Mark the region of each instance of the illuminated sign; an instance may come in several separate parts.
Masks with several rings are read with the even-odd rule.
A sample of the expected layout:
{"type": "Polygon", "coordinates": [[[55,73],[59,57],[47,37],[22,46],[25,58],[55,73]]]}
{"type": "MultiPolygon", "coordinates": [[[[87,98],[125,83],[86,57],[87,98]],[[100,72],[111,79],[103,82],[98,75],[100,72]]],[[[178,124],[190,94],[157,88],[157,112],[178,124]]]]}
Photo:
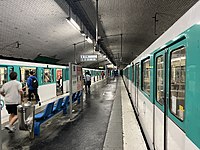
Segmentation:
{"type": "Polygon", "coordinates": [[[98,56],[93,54],[88,54],[90,55],[80,55],[80,61],[83,62],[94,61],[98,61],[98,56]]]}

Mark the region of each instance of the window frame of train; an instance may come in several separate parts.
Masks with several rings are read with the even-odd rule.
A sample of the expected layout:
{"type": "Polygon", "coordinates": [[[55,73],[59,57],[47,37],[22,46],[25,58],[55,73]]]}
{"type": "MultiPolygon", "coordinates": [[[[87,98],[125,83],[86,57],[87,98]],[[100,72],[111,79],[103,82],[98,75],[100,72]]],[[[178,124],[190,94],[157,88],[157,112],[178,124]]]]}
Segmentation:
{"type": "Polygon", "coordinates": [[[134,72],[135,74],[134,70],[135,72],[134,68],[135,70],[134,65],[134,63],[132,63],[132,83],[134,83],[135,76],[134,72]]]}
{"type": "MultiPolygon", "coordinates": [[[[179,43],[181,45],[177,46],[174,46],[170,47],[168,58],[169,74],[169,88],[168,86],[169,92],[168,90],[169,94],[168,111],[169,117],[173,120],[182,128],[183,128],[183,123],[185,119],[185,109],[186,87],[186,61],[187,59],[186,50],[187,52],[186,47],[184,41],[179,43]],[[185,62],[184,71],[183,70],[180,70],[184,72],[184,90],[182,90],[182,92],[184,91],[183,99],[184,97],[183,104],[185,106],[181,106],[181,109],[179,104],[179,109],[182,110],[182,114],[180,115],[184,116],[182,118],[177,115],[178,112],[178,110],[176,110],[177,112],[176,114],[171,110],[176,108],[172,108],[172,102],[173,100],[177,105],[177,99],[171,97],[172,81],[172,63],[172,56],[174,52],[181,51],[179,50],[183,50],[185,51],[184,55],[185,59],[184,64],[185,62]],[[176,103],[175,101],[176,100],[176,103]]],[[[180,81],[178,80],[180,79],[178,78],[183,75],[179,72],[179,73],[175,73],[175,78],[177,78],[176,82],[177,81],[180,81]],[[177,77],[177,74],[178,74],[179,77],[177,77]]],[[[178,56],[182,57],[180,53],[178,56]]],[[[173,107],[175,107],[175,104],[173,104],[173,107]]],[[[177,59],[180,57],[175,58],[177,59]]],[[[180,91],[179,88],[178,91],[180,91]]],[[[177,71],[176,69],[175,72],[177,71]]],[[[179,65],[178,67],[180,67],[179,65]]],[[[180,68],[182,69],[182,67],[180,68]]],[[[182,59],[181,60],[182,62],[182,59]]]]}
{"type": "Polygon", "coordinates": [[[43,68],[41,76],[42,75],[41,79],[42,77],[42,84],[49,84],[54,83],[54,69],[52,68],[43,68]],[[44,82],[45,76],[45,70],[49,70],[50,75],[49,76],[51,77],[47,77],[50,79],[49,82],[44,82]],[[53,75],[52,76],[52,74],[53,74],[53,75]]]}
{"type": "MultiPolygon", "coordinates": [[[[0,89],[3,86],[3,84],[5,84],[6,82],[10,81],[9,75],[12,71],[14,71],[14,67],[13,66],[0,65],[0,68],[4,68],[4,79],[6,77],[6,81],[2,83],[1,83],[2,81],[0,80],[0,89]],[[6,69],[6,75],[5,75],[5,69],[6,69]]],[[[0,76],[1,76],[1,71],[0,71],[0,76]]],[[[0,79],[3,79],[0,77],[0,79]]],[[[1,69],[0,70],[1,70],[1,69]]]]}
{"type": "Polygon", "coordinates": [[[165,58],[166,58],[166,51],[169,49],[165,49],[165,50],[160,51],[155,54],[154,58],[154,62],[155,70],[154,69],[155,75],[155,88],[154,86],[155,92],[155,103],[157,107],[159,107],[164,113],[164,107],[165,91],[168,90],[164,88],[166,88],[166,64],[167,62],[165,58]],[[157,88],[158,82],[158,73],[157,69],[158,67],[157,61],[159,57],[160,59],[161,55],[163,58],[163,62],[162,60],[163,66],[163,71],[162,75],[163,79],[163,85],[162,83],[163,89],[163,98],[162,102],[157,99],[158,97],[157,98],[158,94],[158,86],[157,88]]]}
{"type": "Polygon", "coordinates": [[[56,68],[54,69],[55,71],[55,77],[56,81],[55,79],[56,83],[56,92],[57,96],[60,95],[64,94],[63,93],[63,86],[64,78],[63,74],[64,76],[63,72],[64,74],[64,69],[62,68],[56,68]],[[58,77],[62,77],[60,78],[58,80],[58,77]]]}
{"type": "MultiPolygon", "coordinates": [[[[149,98],[150,98],[151,89],[150,86],[151,88],[151,84],[150,71],[151,73],[150,66],[150,56],[148,56],[148,57],[142,60],[141,63],[141,90],[144,95],[149,98]],[[145,90],[147,89],[143,87],[145,87],[144,81],[146,81],[144,79],[147,74],[143,74],[145,73],[144,70],[145,67],[143,66],[146,64],[149,63],[149,70],[147,71],[149,75],[148,74],[149,78],[148,76],[149,80],[149,93],[145,90]]],[[[146,68],[145,71],[147,70],[146,68]]]]}
{"type": "Polygon", "coordinates": [[[140,62],[137,62],[135,65],[135,84],[136,88],[140,89],[140,82],[141,84],[140,78],[141,80],[140,73],[141,75],[140,70],[140,62]]]}
{"type": "Polygon", "coordinates": [[[20,78],[20,83],[22,79],[22,68],[26,68],[29,69],[29,73],[27,79],[26,77],[26,83],[27,81],[27,80],[30,75],[29,74],[30,74],[30,70],[35,70],[34,73],[34,74],[37,78],[37,67],[34,67],[30,66],[32,67],[28,66],[21,66],[20,68],[19,66],[20,76],[19,74],[20,78]]]}

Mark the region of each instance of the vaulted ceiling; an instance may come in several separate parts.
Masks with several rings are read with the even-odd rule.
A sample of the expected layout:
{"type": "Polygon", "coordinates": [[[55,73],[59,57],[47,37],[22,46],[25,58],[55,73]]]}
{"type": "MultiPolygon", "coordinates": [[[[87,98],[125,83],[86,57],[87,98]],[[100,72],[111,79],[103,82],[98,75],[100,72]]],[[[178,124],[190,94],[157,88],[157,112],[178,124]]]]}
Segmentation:
{"type": "MultiPolygon", "coordinates": [[[[58,60],[58,63],[63,64],[76,61],[86,67],[97,67],[108,63],[101,53],[94,51],[94,45],[87,42],[80,32],[72,27],[66,20],[67,17],[75,18],[76,22],[80,25],[83,30],[88,33],[91,38],[95,39],[95,10],[96,0],[36,0],[32,1],[28,0],[0,0],[0,55],[18,58],[22,58],[34,60],[40,56],[46,56],[58,60]],[[86,63],[80,62],[80,54],[97,54],[99,62],[88,62],[86,63]],[[16,43],[20,44],[16,47],[16,43]]],[[[98,0],[99,12],[99,27],[100,51],[105,54],[114,63],[119,66],[123,66],[129,63],[142,52],[174,23],[179,18],[199,0],[116,0],[98,0]],[[155,15],[157,20],[155,23],[155,15]]]]}

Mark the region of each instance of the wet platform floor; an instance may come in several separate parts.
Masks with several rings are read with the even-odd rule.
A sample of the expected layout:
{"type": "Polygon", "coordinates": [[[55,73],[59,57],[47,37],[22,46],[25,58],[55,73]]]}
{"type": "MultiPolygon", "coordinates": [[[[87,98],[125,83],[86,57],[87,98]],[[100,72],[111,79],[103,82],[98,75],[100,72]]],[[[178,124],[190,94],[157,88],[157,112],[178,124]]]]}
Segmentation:
{"type": "Polygon", "coordinates": [[[3,135],[3,150],[18,149],[43,150],[49,150],[53,149],[60,150],[102,150],[110,116],[112,107],[113,101],[116,95],[117,85],[118,80],[110,80],[107,85],[106,82],[101,82],[94,84],[91,88],[91,95],[85,95],[84,109],[75,120],[70,122],[68,116],[63,116],[62,114],[45,123],[45,124],[41,126],[41,133],[40,137],[36,137],[33,141],[28,138],[28,133],[24,131],[17,131],[13,134],[9,133],[5,130],[2,131],[3,135]]]}

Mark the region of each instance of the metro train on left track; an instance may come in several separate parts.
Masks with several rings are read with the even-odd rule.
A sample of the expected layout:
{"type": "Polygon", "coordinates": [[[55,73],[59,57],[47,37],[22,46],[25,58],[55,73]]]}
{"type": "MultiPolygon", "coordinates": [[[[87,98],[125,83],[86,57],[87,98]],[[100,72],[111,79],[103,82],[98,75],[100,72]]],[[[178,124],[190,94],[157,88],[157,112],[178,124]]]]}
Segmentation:
{"type": "MultiPolygon", "coordinates": [[[[26,81],[29,76],[29,72],[32,70],[35,74],[35,75],[38,79],[38,85],[39,83],[38,92],[39,96],[42,103],[48,100],[48,101],[55,97],[66,93],[69,92],[69,68],[68,66],[60,65],[47,64],[41,63],[28,62],[26,61],[12,60],[5,58],[7,59],[0,59],[0,89],[2,85],[10,80],[9,77],[10,72],[15,71],[17,74],[17,80],[21,82],[23,87],[25,87],[24,90],[24,98],[26,99],[28,90],[26,86],[26,81]]],[[[83,68],[83,76],[86,71],[89,71],[91,75],[91,80],[92,84],[97,81],[102,79],[101,74],[103,70],[95,69],[83,68]]],[[[2,111],[2,115],[1,119],[6,120],[8,116],[7,112],[4,107],[2,111]]],[[[2,95],[1,97],[0,95],[0,99],[3,99],[2,95]]]]}

